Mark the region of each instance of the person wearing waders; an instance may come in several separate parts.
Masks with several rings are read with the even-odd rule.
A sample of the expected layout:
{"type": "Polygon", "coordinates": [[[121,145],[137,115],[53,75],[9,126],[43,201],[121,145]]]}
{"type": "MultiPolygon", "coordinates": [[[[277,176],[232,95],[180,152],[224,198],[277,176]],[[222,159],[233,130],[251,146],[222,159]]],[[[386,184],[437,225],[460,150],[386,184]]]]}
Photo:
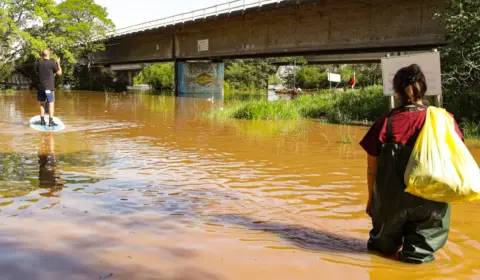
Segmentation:
{"type": "MultiPolygon", "coordinates": [[[[373,227],[370,232],[370,237],[368,241],[368,249],[396,259],[402,262],[417,264],[426,263],[434,260],[434,253],[444,246],[448,238],[450,222],[450,204],[436,202],[417,197],[405,192],[404,173],[416,140],[425,122],[427,111],[423,101],[427,88],[426,79],[420,67],[416,63],[399,70],[394,77],[393,84],[397,99],[403,105],[394,109],[374,123],[360,144],[368,154],[368,188],[369,198],[366,209],[367,214],[371,217],[373,227]]],[[[455,121],[455,130],[463,141],[463,137],[455,121]]]]}
{"type": "Polygon", "coordinates": [[[55,88],[54,81],[55,74],[58,75],[62,75],[62,70],[60,64],[60,59],[57,59],[56,62],[50,60],[50,51],[47,49],[42,52],[42,59],[38,63],[36,69],[38,74],[39,82],[37,90],[37,99],[39,103],[40,107],[41,125],[47,125],[44,118],[45,114],[45,104],[48,103],[49,121],[49,126],[56,126],[57,124],[53,121],[54,113],[54,105],[55,97],[54,92],[55,88]]]}

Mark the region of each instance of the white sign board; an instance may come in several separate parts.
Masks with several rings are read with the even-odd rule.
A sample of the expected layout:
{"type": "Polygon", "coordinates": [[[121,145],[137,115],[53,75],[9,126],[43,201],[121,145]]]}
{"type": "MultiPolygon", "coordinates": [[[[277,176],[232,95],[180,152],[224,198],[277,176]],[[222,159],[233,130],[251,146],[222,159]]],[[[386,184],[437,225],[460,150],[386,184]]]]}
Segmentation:
{"type": "Polygon", "coordinates": [[[384,95],[389,96],[394,95],[393,83],[393,79],[398,70],[404,67],[407,67],[412,64],[418,64],[421,68],[426,78],[428,90],[426,95],[442,95],[441,80],[440,53],[438,52],[428,52],[430,53],[415,54],[382,58],[382,71],[384,90],[384,95]]]}
{"type": "Polygon", "coordinates": [[[207,39],[203,39],[205,40],[198,40],[198,52],[204,51],[208,51],[209,49],[209,40],[207,39]]]}
{"type": "Polygon", "coordinates": [[[341,81],[341,75],[332,73],[328,73],[328,81],[340,83],[341,81]]]}

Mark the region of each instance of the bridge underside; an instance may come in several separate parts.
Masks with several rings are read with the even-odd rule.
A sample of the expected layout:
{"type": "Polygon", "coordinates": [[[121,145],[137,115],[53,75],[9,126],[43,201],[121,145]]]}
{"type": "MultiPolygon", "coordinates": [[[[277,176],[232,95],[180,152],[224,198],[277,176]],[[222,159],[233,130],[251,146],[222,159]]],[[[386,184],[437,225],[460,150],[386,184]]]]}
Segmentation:
{"type": "Polygon", "coordinates": [[[444,32],[439,22],[434,18],[434,14],[442,10],[445,4],[444,0],[381,0],[369,1],[343,0],[323,0],[319,1],[298,0],[283,2],[292,5],[279,8],[265,8],[214,18],[194,21],[178,25],[113,38],[106,42],[106,51],[96,55],[96,64],[109,64],[195,59],[213,59],[267,56],[282,56],[316,54],[338,54],[401,51],[427,49],[444,44],[444,32]],[[199,42],[205,43],[207,39],[209,43],[199,50],[199,42]]]}
{"type": "MultiPolygon", "coordinates": [[[[95,64],[107,66],[124,65],[140,65],[146,63],[166,61],[176,61],[176,65],[190,61],[221,61],[227,58],[239,58],[308,55],[313,63],[379,62],[382,53],[403,51],[428,50],[445,44],[444,31],[439,21],[434,18],[435,13],[443,10],[446,4],[445,0],[374,0],[370,1],[348,0],[292,0],[209,18],[193,20],[185,23],[126,35],[109,39],[106,43],[106,51],[95,54],[95,64]]],[[[198,80],[212,80],[215,87],[220,88],[222,74],[208,78],[190,78],[191,82],[198,80]]],[[[206,66],[221,69],[211,62],[204,62],[206,66]]],[[[177,70],[177,86],[183,72],[177,70]]],[[[204,67],[197,64],[192,68],[182,67],[190,70],[204,67]]]]}

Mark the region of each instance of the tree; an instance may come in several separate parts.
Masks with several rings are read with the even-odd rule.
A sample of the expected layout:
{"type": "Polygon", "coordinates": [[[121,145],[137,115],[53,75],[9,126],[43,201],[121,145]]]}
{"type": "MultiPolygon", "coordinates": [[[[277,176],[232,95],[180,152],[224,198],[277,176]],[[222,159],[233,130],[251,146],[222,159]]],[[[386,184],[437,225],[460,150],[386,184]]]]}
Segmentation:
{"type": "Polygon", "coordinates": [[[64,54],[70,62],[76,62],[76,59],[84,59],[88,64],[92,62],[92,54],[98,51],[105,49],[103,41],[99,39],[105,36],[107,32],[112,30],[114,26],[113,22],[108,17],[107,9],[99,5],[95,4],[94,0],[65,0],[57,6],[59,14],[54,23],[54,27],[58,30],[58,36],[62,39],[60,42],[56,41],[52,43],[59,54],[64,54]]]}
{"type": "Polygon", "coordinates": [[[276,74],[277,67],[272,62],[289,62],[293,63],[294,60],[303,60],[303,58],[298,59],[298,58],[287,57],[283,58],[276,58],[257,59],[245,59],[227,60],[225,63],[225,80],[231,88],[242,90],[263,90],[267,88],[270,75],[276,74]]]}
{"type": "Polygon", "coordinates": [[[53,10],[55,2],[52,0],[2,0],[0,3],[0,77],[3,81],[9,76],[17,60],[25,56],[28,46],[38,49],[45,48],[46,43],[34,37],[28,30],[29,24],[42,22],[42,18],[47,17],[47,14],[53,10]]]}
{"type": "Polygon", "coordinates": [[[0,0],[0,75],[4,80],[12,70],[17,70],[31,79],[35,62],[40,56],[40,52],[46,48],[51,49],[54,57],[60,57],[64,63],[65,76],[73,75],[73,65],[80,61],[88,66],[91,61],[91,54],[104,48],[103,42],[98,39],[104,37],[106,33],[115,26],[108,16],[106,9],[99,5],[95,4],[94,0],[65,0],[57,4],[54,0],[0,0]]]}
{"type": "Polygon", "coordinates": [[[459,120],[480,122],[480,32],[480,1],[476,0],[451,0],[448,7],[444,12],[437,15],[444,24],[446,32],[446,40],[450,44],[441,49],[442,61],[444,96],[445,105],[459,120]]]}
{"type": "Polygon", "coordinates": [[[315,66],[303,66],[301,69],[296,71],[296,73],[293,73],[294,69],[286,75],[285,80],[286,80],[286,84],[289,88],[298,87],[305,89],[315,89],[328,87],[329,84],[327,78],[327,71],[323,67],[315,66]]]}
{"type": "Polygon", "coordinates": [[[171,62],[166,63],[156,63],[146,67],[134,78],[134,84],[147,84],[154,88],[164,90],[170,90],[174,89],[175,85],[174,64],[175,63],[171,62]]]}
{"type": "Polygon", "coordinates": [[[343,64],[341,65],[305,65],[295,72],[295,83],[294,80],[294,75],[293,71],[289,71],[284,77],[286,85],[289,87],[299,87],[305,89],[322,89],[329,88],[328,73],[333,73],[340,74],[342,78],[341,86],[347,84],[351,76],[353,76],[356,72],[357,87],[365,87],[373,85],[376,85],[381,77],[381,68],[379,64],[360,64],[352,65],[343,64]]]}
{"type": "Polygon", "coordinates": [[[270,74],[275,72],[275,66],[271,65],[267,60],[263,59],[239,59],[225,62],[225,80],[229,84],[231,88],[235,89],[244,90],[249,90],[266,89],[268,82],[268,78],[270,74]]]}

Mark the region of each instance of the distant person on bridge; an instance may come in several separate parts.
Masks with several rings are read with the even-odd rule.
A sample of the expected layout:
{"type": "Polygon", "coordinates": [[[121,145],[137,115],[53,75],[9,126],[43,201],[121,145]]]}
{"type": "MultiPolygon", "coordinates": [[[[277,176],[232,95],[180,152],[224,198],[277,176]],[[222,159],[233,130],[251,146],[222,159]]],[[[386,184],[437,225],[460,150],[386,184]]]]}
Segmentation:
{"type": "Polygon", "coordinates": [[[55,97],[54,93],[55,89],[55,83],[54,79],[55,75],[62,75],[62,69],[60,64],[60,60],[58,57],[55,62],[50,59],[50,51],[46,48],[42,53],[42,59],[38,63],[36,69],[38,74],[39,82],[37,90],[37,99],[39,103],[40,107],[41,125],[47,125],[44,118],[45,114],[45,104],[48,103],[49,119],[49,126],[56,126],[57,124],[53,121],[54,113],[54,105],[55,97]]]}
{"type": "MultiPolygon", "coordinates": [[[[398,257],[400,261],[410,263],[426,263],[434,260],[434,253],[445,245],[448,236],[450,220],[450,204],[431,201],[410,194],[405,191],[404,175],[413,147],[426,119],[427,111],[423,101],[427,89],[426,78],[418,65],[414,64],[398,71],[394,77],[393,84],[397,99],[403,104],[375,122],[360,144],[368,154],[368,189],[369,197],[366,212],[372,219],[373,228],[370,232],[368,248],[386,255],[398,257]]],[[[458,135],[463,139],[463,137],[455,121],[455,129],[458,135]]]]}

